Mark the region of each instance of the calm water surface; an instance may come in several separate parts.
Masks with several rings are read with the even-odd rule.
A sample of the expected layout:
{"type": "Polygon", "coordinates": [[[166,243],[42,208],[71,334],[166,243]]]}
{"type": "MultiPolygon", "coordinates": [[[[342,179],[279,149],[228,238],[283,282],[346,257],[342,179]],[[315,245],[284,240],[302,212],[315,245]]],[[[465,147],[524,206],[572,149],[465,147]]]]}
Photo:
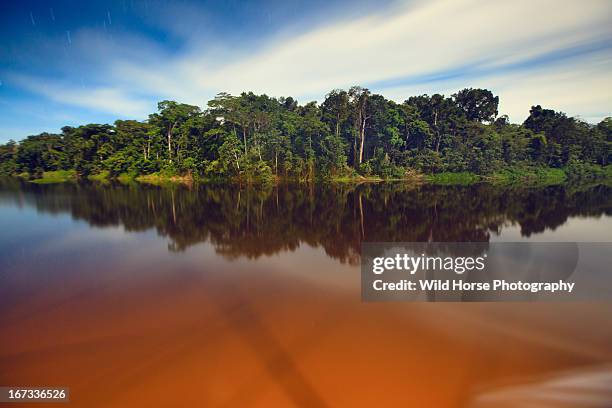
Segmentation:
{"type": "Polygon", "coordinates": [[[168,188],[102,185],[34,185],[3,179],[0,183],[0,385],[53,385],[70,387],[73,407],[188,407],[357,406],[508,407],[535,401],[553,406],[578,406],[586,401],[605,404],[612,384],[612,309],[611,303],[515,304],[362,303],[360,299],[359,247],[363,241],[612,241],[612,190],[606,186],[556,187],[537,189],[495,188],[488,186],[410,188],[396,184],[349,186],[284,186],[265,188],[214,186],[168,188]]]}

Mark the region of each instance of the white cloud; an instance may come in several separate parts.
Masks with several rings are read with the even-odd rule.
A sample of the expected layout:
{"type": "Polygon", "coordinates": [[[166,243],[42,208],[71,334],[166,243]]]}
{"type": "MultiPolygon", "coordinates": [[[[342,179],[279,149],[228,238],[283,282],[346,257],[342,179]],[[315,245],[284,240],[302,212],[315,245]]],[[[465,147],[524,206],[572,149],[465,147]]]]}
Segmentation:
{"type": "Polygon", "coordinates": [[[137,97],[118,87],[75,87],[57,82],[48,81],[23,75],[11,75],[10,78],[12,82],[31,92],[40,94],[54,101],[91,109],[103,112],[116,114],[122,116],[131,116],[144,117],[151,108],[150,104],[145,100],[137,97]]]}
{"type": "Polygon", "coordinates": [[[509,63],[546,52],[572,46],[596,39],[608,33],[605,18],[610,12],[610,3],[601,1],[583,2],[566,2],[562,7],[555,1],[534,1],[445,0],[396,9],[394,13],[377,15],[329,26],[289,39],[278,39],[265,49],[226,66],[212,70],[202,69],[202,61],[192,58],[179,64],[188,77],[203,89],[221,89],[236,92],[247,89],[275,94],[288,94],[299,95],[325,92],[335,87],[345,87],[355,83],[366,83],[397,77],[420,75],[481,62],[489,64],[509,63]]]}
{"type": "Polygon", "coordinates": [[[609,87],[612,82],[612,55],[593,55],[568,64],[509,72],[492,73],[467,80],[463,77],[429,83],[383,89],[382,93],[389,98],[401,102],[411,95],[419,95],[425,93],[438,93],[450,95],[467,86],[487,88],[500,97],[500,114],[507,114],[513,122],[522,122],[528,116],[530,107],[537,104],[564,112],[571,116],[578,116],[590,122],[596,122],[607,116],[612,115],[612,94],[609,87]]]}
{"type": "MultiPolygon", "coordinates": [[[[219,49],[219,44],[211,41],[202,49],[203,40],[187,42],[198,46],[176,55],[170,55],[143,41],[135,52],[147,58],[131,56],[123,47],[113,55],[112,47],[106,49],[101,83],[114,84],[110,87],[84,89],[30,78],[21,82],[24,86],[53,100],[108,112],[144,118],[151,104],[136,95],[154,95],[159,98],[171,98],[200,105],[220,91],[238,92],[251,90],[277,96],[290,95],[297,97],[316,95],[320,98],[330,89],[405,77],[417,77],[475,65],[479,68],[499,67],[559,50],[605,41],[612,37],[610,19],[612,4],[607,0],[574,1],[540,0],[493,1],[489,0],[440,0],[400,5],[373,15],[335,23],[291,36],[280,34],[270,39],[264,48],[245,50],[237,43],[234,48],[219,49]]],[[[610,67],[610,50],[599,51],[600,58],[595,66],[586,60],[568,66],[559,64],[536,70],[527,67],[507,73],[490,74],[480,77],[380,90],[387,96],[401,100],[414,93],[427,93],[470,86],[486,86],[501,94],[502,112],[508,112],[514,120],[522,120],[531,105],[541,103],[587,118],[596,118],[612,110],[609,89],[612,79],[610,67]]]]}

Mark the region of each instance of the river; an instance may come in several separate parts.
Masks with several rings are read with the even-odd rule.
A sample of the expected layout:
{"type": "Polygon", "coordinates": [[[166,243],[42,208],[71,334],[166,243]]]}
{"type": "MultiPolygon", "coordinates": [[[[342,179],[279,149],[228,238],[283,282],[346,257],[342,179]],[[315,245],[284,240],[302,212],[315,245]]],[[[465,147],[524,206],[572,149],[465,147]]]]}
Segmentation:
{"type": "Polygon", "coordinates": [[[398,183],[352,185],[204,186],[164,188],[144,185],[80,184],[36,185],[7,178],[0,183],[0,385],[68,386],[73,407],[250,406],[368,406],[507,407],[534,400],[560,406],[568,402],[605,401],[612,373],[612,303],[365,303],[361,301],[359,264],[361,242],[612,241],[612,188],[604,186],[557,186],[536,188],[476,186],[408,186],[398,183]]]}

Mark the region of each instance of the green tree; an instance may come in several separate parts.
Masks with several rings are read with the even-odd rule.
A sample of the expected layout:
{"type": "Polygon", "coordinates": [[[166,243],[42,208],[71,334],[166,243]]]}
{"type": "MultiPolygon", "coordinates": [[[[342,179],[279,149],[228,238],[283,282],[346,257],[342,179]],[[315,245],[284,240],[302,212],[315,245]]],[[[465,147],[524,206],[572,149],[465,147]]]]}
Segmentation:
{"type": "Polygon", "coordinates": [[[191,118],[200,114],[201,112],[199,107],[167,100],[158,103],[158,112],[149,116],[149,123],[156,129],[158,133],[165,136],[167,145],[167,160],[172,163],[173,158],[176,154],[176,147],[172,142],[179,134],[179,127],[191,118]]]}
{"type": "Polygon", "coordinates": [[[458,107],[465,113],[467,119],[481,122],[486,121],[490,122],[494,121],[498,113],[499,97],[494,96],[492,92],[486,89],[479,89],[467,88],[469,89],[464,89],[453,95],[453,98],[458,107]]]}

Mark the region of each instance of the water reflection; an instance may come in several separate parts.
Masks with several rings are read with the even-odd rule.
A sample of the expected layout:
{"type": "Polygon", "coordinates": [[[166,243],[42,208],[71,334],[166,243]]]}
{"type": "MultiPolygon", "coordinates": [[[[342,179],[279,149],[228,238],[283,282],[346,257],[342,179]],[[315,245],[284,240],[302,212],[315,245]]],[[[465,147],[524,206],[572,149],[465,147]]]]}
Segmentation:
{"type": "Polygon", "coordinates": [[[67,213],[96,227],[122,226],[128,231],[143,231],[153,228],[169,241],[169,251],[182,251],[197,243],[210,242],[217,253],[231,259],[243,256],[253,258],[296,249],[302,243],[324,248],[326,254],[343,262],[357,263],[361,241],[398,242],[487,242],[508,224],[520,225],[520,235],[526,237],[562,226],[570,217],[582,216],[595,217],[612,214],[612,189],[604,185],[573,187],[556,186],[539,189],[503,188],[486,185],[463,187],[424,186],[417,188],[397,183],[357,185],[303,185],[289,184],[268,187],[212,186],[164,188],[139,186],[88,184],[69,184],[42,186],[4,179],[0,183],[1,202],[32,206],[44,213],[67,213]]]}
{"type": "MultiPolygon", "coordinates": [[[[610,222],[610,188],[603,186],[536,189],[498,189],[487,186],[410,188],[396,184],[316,186],[285,185],[263,189],[228,186],[171,189],[139,186],[70,185],[39,186],[3,180],[0,190],[0,342],[0,384],[69,386],[74,407],[158,407],[181,406],[234,407],[319,406],[423,406],[450,407],[510,406],[551,390],[562,396],[579,381],[597,387],[612,362],[612,316],[610,304],[484,304],[364,303],[360,301],[359,250],[362,241],[490,241],[506,228],[519,228],[523,237],[548,231],[582,217],[610,222]]],[[[575,398],[552,401],[549,406],[580,406],[575,398]]]]}

